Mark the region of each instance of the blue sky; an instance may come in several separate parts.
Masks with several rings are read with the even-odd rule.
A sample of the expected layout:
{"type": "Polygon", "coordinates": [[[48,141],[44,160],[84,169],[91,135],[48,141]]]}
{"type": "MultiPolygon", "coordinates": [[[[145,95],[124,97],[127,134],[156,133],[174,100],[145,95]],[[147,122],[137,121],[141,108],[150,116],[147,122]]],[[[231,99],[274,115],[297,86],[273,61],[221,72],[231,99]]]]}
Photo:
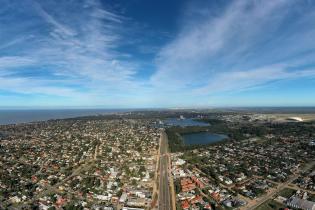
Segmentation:
{"type": "Polygon", "coordinates": [[[117,108],[242,106],[315,106],[315,1],[281,0],[270,1],[256,0],[248,1],[176,0],[172,1],[134,0],[123,1],[73,0],[62,1],[56,0],[0,0],[0,107],[94,107],[117,108]]]}

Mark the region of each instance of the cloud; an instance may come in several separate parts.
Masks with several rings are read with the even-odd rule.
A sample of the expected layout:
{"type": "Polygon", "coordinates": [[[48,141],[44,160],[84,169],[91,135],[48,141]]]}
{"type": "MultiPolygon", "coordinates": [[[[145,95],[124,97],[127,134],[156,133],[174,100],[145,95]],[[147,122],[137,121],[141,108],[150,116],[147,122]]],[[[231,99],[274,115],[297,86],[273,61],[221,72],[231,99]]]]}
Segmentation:
{"type": "Polygon", "coordinates": [[[63,87],[59,87],[47,80],[46,81],[42,80],[43,81],[36,80],[29,78],[20,78],[4,77],[0,77],[0,90],[8,89],[10,92],[14,92],[22,94],[32,94],[53,95],[58,96],[69,97],[77,94],[80,93],[70,88],[63,87]]]}
{"type": "Polygon", "coordinates": [[[3,50],[12,46],[14,46],[20,43],[22,43],[32,38],[32,36],[19,36],[21,37],[17,37],[17,38],[4,43],[1,45],[0,46],[0,50],[3,50]]]}
{"type": "Polygon", "coordinates": [[[36,60],[33,59],[28,57],[14,56],[2,56],[4,57],[0,57],[0,72],[4,70],[10,69],[11,68],[15,68],[32,65],[32,64],[36,63],[36,60]]]}
{"type": "Polygon", "coordinates": [[[76,32],[66,25],[61,23],[54,18],[53,16],[48,13],[35,1],[32,2],[34,7],[40,16],[44,18],[47,23],[51,24],[54,28],[54,32],[58,33],[62,35],[69,36],[75,36],[76,34],[76,32]]]}
{"type": "Polygon", "coordinates": [[[276,1],[251,0],[245,1],[240,0],[216,4],[216,11],[204,4],[202,10],[195,1],[187,6],[186,15],[180,16],[180,24],[178,34],[174,37],[175,30],[165,35],[160,32],[172,25],[151,28],[150,23],[125,16],[132,13],[120,13],[105,3],[97,0],[55,1],[26,0],[22,2],[15,0],[11,1],[5,0],[0,10],[0,90],[29,95],[46,95],[67,98],[71,101],[80,102],[80,100],[100,104],[138,104],[172,106],[200,103],[204,106],[212,95],[229,92],[234,93],[259,87],[275,82],[310,78],[314,78],[315,20],[314,3],[306,1],[301,2],[280,0],[276,1]]]}
{"type": "MultiPolygon", "coordinates": [[[[9,15],[10,10],[7,10],[6,16],[11,19],[12,24],[8,26],[8,35],[3,31],[5,37],[10,37],[6,44],[0,45],[0,49],[5,48],[11,52],[9,56],[0,57],[1,80],[0,89],[22,93],[30,93],[69,96],[75,92],[80,92],[83,88],[86,94],[99,94],[101,97],[112,91],[131,91],[138,88],[142,85],[134,80],[133,75],[135,74],[137,65],[124,59],[116,49],[119,47],[122,40],[120,33],[124,25],[125,18],[108,10],[97,0],[92,0],[65,2],[59,2],[50,1],[46,2],[29,0],[29,5],[25,10],[16,12],[9,15]],[[34,72],[34,68],[39,72],[36,78],[29,75],[34,72]],[[10,81],[13,85],[9,85],[6,81],[10,81]],[[23,74],[23,72],[30,72],[30,74],[23,74]],[[21,19],[24,16],[28,18],[21,19]],[[12,31],[18,32],[13,34],[12,31]],[[32,84],[36,84],[33,88],[32,84]],[[56,83],[57,78],[59,82],[56,83]]],[[[7,3],[8,8],[14,8],[18,6],[18,2],[7,3]]]]}
{"type": "Polygon", "coordinates": [[[314,76],[314,70],[306,70],[301,66],[293,65],[292,60],[305,56],[310,56],[314,59],[314,54],[310,54],[315,47],[311,37],[315,37],[314,24],[314,13],[310,8],[307,2],[303,2],[302,6],[295,1],[234,1],[219,10],[216,16],[208,13],[201,18],[184,21],[182,29],[177,37],[160,51],[156,59],[157,72],[151,77],[151,81],[155,86],[165,90],[170,89],[180,92],[187,91],[206,95],[223,91],[235,91],[260,85],[276,80],[283,80],[308,76],[314,76]],[[281,67],[281,63],[287,63],[286,68],[281,67]],[[290,70],[289,66],[294,66],[295,70],[290,70]]]}
{"type": "Polygon", "coordinates": [[[246,71],[235,71],[226,73],[222,73],[215,75],[211,82],[207,85],[201,88],[195,90],[195,93],[202,94],[202,95],[206,93],[209,94],[227,92],[238,92],[246,90],[257,86],[267,84],[265,83],[275,82],[281,80],[295,80],[295,79],[315,77],[315,69],[312,69],[300,71],[289,71],[285,70],[284,66],[280,65],[276,65],[272,66],[269,66],[257,69],[253,69],[246,71]]]}

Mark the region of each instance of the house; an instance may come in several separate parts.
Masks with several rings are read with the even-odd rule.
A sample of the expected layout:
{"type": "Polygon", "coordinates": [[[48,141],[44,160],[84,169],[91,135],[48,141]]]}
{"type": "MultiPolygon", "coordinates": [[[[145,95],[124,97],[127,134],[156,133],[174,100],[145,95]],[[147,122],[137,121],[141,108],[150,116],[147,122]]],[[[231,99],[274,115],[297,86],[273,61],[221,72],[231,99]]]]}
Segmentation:
{"type": "Polygon", "coordinates": [[[120,203],[125,203],[127,199],[127,195],[124,191],[124,194],[123,192],[119,200],[120,203]]]}
{"type": "Polygon", "coordinates": [[[182,201],[181,205],[182,203],[182,209],[185,209],[183,210],[188,209],[189,209],[190,205],[188,201],[187,200],[183,200],[185,201],[182,201]]]}
{"type": "Polygon", "coordinates": [[[203,189],[205,187],[203,183],[197,178],[194,176],[192,176],[192,179],[196,184],[199,188],[203,189]]]}
{"type": "Polygon", "coordinates": [[[193,204],[200,203],[204,202],[203,201],[201,196],[199,195],[198,195],[192,199],[191,200],[190,202],[193,204]]]}
{"type": "Polygon", "coordinates": [[[212,209],[210,204],[206,204],[204,207],[204,209],[212,210],[210,209],[212,209]]]}
{"type": "Polygon", "coordinates": [[[183,193],[184,192],[188,192],[196,188],[196,186],[192,181],[190,178],[185,178],[181,180],[181,185],[183,193]]]}

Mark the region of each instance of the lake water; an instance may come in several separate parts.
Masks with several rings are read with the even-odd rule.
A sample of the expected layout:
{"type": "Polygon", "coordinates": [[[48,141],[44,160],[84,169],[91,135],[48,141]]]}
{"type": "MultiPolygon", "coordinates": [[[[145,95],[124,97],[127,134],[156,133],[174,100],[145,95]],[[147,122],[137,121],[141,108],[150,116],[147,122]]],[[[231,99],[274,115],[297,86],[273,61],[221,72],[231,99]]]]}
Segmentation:
{"type": "Polygon", "coordinates": [[[119,112],[123,112],[132,111],[130,110],[124,109],[120,110],[108,109],[60,109],[56,110],[50,109],[52,110],[0,110],[0,125],[3,124],[12,124],[30,122],[39,121],[43,121],[53,119],[61,119],[77,117],[86,116],[105,114],[115,113],[119,112]]]}
{"type": "Polygon", "coordinates": [[[198,133],[182,134],[184,144],[189,145],[190,145],[209,144],[219,142],[228,138],[228,136],[221,134],[215,134],[207,132],[200,132],[198,133]]]}
{"type": "Polygon", "coordinates": [[[163,121],[166,125],[171,126],[179,126],[183,127],[190,126],[209,126],[209,124],[204,122],[198,121],[191,118],[183,119],[174,118],[170,118],[168,119],[167,119],[163,121]]]}

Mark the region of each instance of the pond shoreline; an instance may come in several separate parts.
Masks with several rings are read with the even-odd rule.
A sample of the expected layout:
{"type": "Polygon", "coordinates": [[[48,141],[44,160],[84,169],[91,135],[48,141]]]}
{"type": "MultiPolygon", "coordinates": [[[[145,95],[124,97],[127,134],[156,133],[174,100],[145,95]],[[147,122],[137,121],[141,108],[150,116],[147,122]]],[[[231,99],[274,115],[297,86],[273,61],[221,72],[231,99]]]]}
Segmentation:
{"type": "Polygon", "coordinates": [[[229,138],[226,134],[214,133],[207,131],[198,131],[200,132],[182,133],[180,135],[181,139],[183,143],[185,146],[204,145],[209,145],[223,142],[224,141],[229,140],[229,138]]]}

